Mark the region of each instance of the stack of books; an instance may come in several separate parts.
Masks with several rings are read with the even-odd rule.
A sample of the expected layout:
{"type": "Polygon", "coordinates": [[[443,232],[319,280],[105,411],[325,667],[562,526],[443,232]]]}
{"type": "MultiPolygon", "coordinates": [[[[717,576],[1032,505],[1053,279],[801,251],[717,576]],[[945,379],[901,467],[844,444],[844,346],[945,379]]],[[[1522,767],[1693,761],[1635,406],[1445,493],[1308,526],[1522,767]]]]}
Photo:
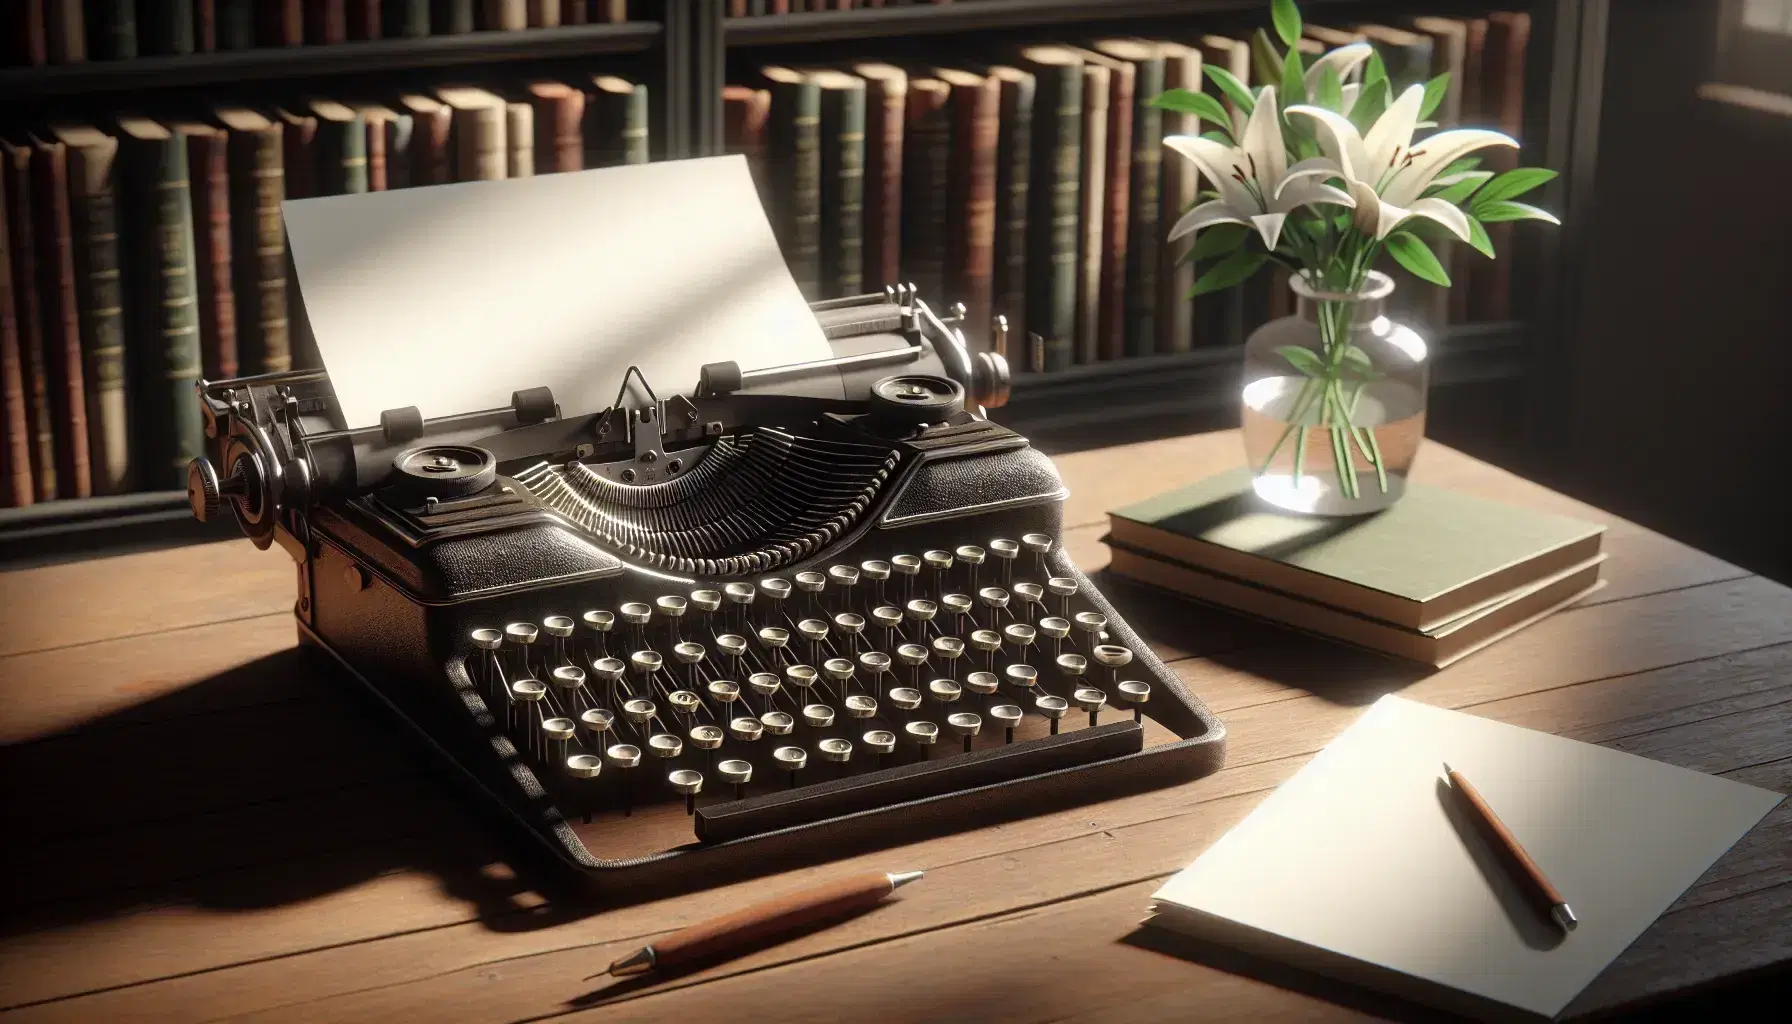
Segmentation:
{"type": "Polygon", "coordinates": [[[1318,518],[1282,512],[1260,502],[1253,493],[1248,472],[1241,468],[1109,513],[1112,574],[1251,616],[1414,662],[1441,668],[1578,600],[1599,588],[1603,526],[1410,483],[1403,499],[1385,511],[1357,518],[1318,518]]]}
{"type": "MultiPolygon", "coordinates": [[[[1169,89],[1205,90],[1226,104],[1202,70],[1217,65],[1253,87],[1261,84],[1247,35],[1221,33],[1217,24],[1156,37],[1069,38],[1032,47],[1001,44],[933,64],[866,61],[760,67],[736,76],[724,93],[726,145],[752,162],[786,260],[810,299],[827,299],[912,281],[930,302],[965,304],[967,335],[979,344],[993,314],[1007,317],[1014,361],[1034,371],[1240,343],[1255,325],[1294,312],[1286,272],[1265,273],[1243,287],[1191,298],[1196,269],[1186,257],[1191,240],[1164,241],[1170,225],[1213,184],[1199,181],[1193,163],[1164,151],[1162,137],[1211,130],[1194,117],[1161,110],[1151,102],[1169,89]]],[[[1375,45],[1397,90],[1448,73],[1447,93],[1434,116],[1439,128],[1484,126],[1516,134],[1522,125],[1528,13],[1492,12],[1480,17],[1411,17],[1396,24],[1308,25],[1300,49],[1305,59],[1357,40],[1375,45]]],[[[1404,275],[1393,312],[1437,331],[1456,323],[1509,320],[1509,251],[1491,262],[1466,246],[1439,245],[1455,286],[1444,290],[1404,275]]],[[[1483,157],[1496,170],[1511,162],[1507,150],[1483,157]]]]}

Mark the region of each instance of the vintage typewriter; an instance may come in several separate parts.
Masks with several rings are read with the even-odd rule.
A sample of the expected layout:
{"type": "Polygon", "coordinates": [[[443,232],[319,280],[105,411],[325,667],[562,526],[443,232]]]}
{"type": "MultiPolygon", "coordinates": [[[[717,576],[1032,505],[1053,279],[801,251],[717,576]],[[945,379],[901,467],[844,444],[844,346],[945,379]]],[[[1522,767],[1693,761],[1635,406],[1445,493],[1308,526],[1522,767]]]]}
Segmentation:
{"type": "Polygon", "coordinates": [[[909,288],[814,305],[834,358],[746,373],[733,363],[706,364],[692,393],[660,396],[632,369],[609,409],[560,410],[549,386],[516,393],[508,406],[425,420],[413,409],[388,410],[375,428],[342,424],[325,371],[295,372],[200,384],[210,454],[189,466],[192,512],[209,520],[227,506],[258,547],[280,544],[298,563],[298,634],[399,715],[457,777],[574,879],[631,886],[728,868],[748,872],[777,858],[902,841],[1193,778],[1220,767],[1225,731],[1070,562],[1059,542],[1064,487],[1050,460],[983,413],[1005,401],[1009,374],[1000,355],[969,352],[956,315],[939,316],[909,288]],[[819,379],[845,398],[804,396],[819,379]]]}

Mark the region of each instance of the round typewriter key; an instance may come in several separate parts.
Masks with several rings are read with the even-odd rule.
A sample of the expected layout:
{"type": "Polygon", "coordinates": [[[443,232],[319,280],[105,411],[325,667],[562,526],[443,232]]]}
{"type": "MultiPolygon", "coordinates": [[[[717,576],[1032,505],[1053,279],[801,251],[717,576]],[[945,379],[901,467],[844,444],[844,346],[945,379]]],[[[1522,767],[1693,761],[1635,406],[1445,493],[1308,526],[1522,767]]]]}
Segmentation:
{"type": "Polygon", "coordinates": [[[969,616],[974,605],[973,599],[967,595],[958,593],[943,594],[940,602],[942,610],[948,615],[952,632],[961,632],[965,630],[964,621],[969,616]]]}
{"type": "Polygon", "coordinates": [[[534,624],[522,622],[508,624],[505,628],[505,645],[511,655],[509,675],[514,679],[532,675],[534,662],[532,648],[538,637],[538,629],[534,624]]]}
{"type": "Polygon", "coordinates": [[[599,634],[608,633],[613,630],[615,619],[614,613],[606,610],[592,610],[584,613],[581,617],[581,623],[588,632],[599,634]]]}
{"type": "Polygon", "coordinates": [[[979,569],[986,559],[987,553],[984,548],[974,545],[963,545],[956,548],[953,553],[957,562],[966,568],[966,588],[972,591],[977,590],[979,569]]]}
{"type": "Polygon", "coordinates": [[[540,725],[544,746],[547,751],[544,761],[552,763],[563,763],[567,755],[566,750],[567,743],[575,733],[576,725],[572,719],[563,717],[551,717],[543,720],[540,725]]]}
{"type": "Polygon", "coordinates": [[[621,770],[618,785],[618,794],[624,816],[632,815],[630,778],[633,770],[639,765],[642,755],[640,748],[631,744],[616,744],[609,747],[605,752],[606,761],[621,770]]]}
{"type": "Polygon", "coordinates": [[[751,631],[749,608],[754,602],[757,590],[749,583],[731,582],[723,586],[724,598],[736,611],[727,618],[733,622],[740,633],[747,633],[751,631]]]}
{"type": "Polygon", "coordinates": [[[851,718],[862,719],[874,717],[877,713],[878,703],[874,698],[860,694],[847,696],[843,702],[846,715],[851,718]]]}
{"type": "Polygon", "coordinates": [[[836,716],[833,708],[826,705],[811,703],[802,708],[805,724],[813,728],[826,728],[832,725],[836,716]]]}
{"type": "MultiPolygon", "coordinates": [[[[483,686],[489,704],[498,703],[499,691],[503,686],[503,672],[498,653],[503,641],[502,631],[490,628],[474,629],[469,636],[474,649],[485,652],[477,658],[479,666],[477,682],[483,686]]],[[[475,670],[469,657],[468,671],[471,678],[475,670]]]]}
{"type": "Polygon", "coordinates": [[[539,633],[537,628],[533,623],[519,622],[508,624],[505,628],[505,635],[507,642],[527,645],[535,643],[539,633]]]}
{"type": "Polygon", "coordinates": [[[828,634],[828,624],[824,620],[817,618],[806,618],[797,623],[798,634],[809,643],[809,659],[811,663],[818,663],[824,660],[825,651],[824,647],[828,634]]]}
{"type": "Polygon", "coordinates": [[[933,585],[932,593],[936,595],[944,593],[954,561],[952,553],[936,549],[923,552],[923,564],[932,571],[933,585]]]}
{"type": "Polygon", "coordinates": [[[890,703],[896,708],[903,711],[912,711],[920,707],[923,697],[920,690],[907,687],[897,687],[890,690],[886,696],[890,703]]]}
{"type": "Polygon", "coordinates": [[[618,684],[625,674],[626,666],[622,660],[614,657],[605,657],[595,661],[592,666],[593,674],[605,684],[605,703],[612,708],[616,707],[616,702],[618,684]]]}
{"type": "Polygon", "coordinates": [[[1124,680],[1115,684],[1115,697],[1118,702],[1131,705],[1134,711],[1135,722],[1142,721],[1143,706],[1150,698],[1150,684],[1142,681],[1124,680]]]}
{"type": "MultiPolygon", "coordinates": [[[[602,760],[596,755],[581,753],[568,756],[564,762],[564,771],[568,777],[577,780],[589,780],[597,778],[601,774],[602,760]]],[[[584,822],[589,824],[592,817],[592,793],[581,793],[582,814],[584,822]]]]}
{"type": "Polygon", "coordinates": [[[706,650],[702,644],[693,642],[681,642],[674,645],[673,653],[675,660],[686,666],[686,685],[696,686],[699,668],[706,655],[706,650]]]}
{"type": "Polygon", "coordinates": [[[1000,572],[1000,578],[1003,585],[1007,586],[1011,582],[1014,561],[1018,555],[1021,546],[1012,540],[1001,538],[991,540],[989,547],[991,554],[998,559],[1001,567],[1000,572]]]}
{"type": "Polygon", "coordinates": [[[982,722],[980,715],[968,712],[960,712],[947,716],[947,728],[955,735],[963,738],[963,750],[967,753],[971,752],[974,739],[979,733],[982,722]]]}
{"type": "Polygon", "coordinates": [[[822,760],[834,763],[845,763],[849,761],[852,755],[853,745],[848,739],[832,737],[821,740],[817,745],[817,750],[822,760]]]}
{"type": "Polygon", "coordinates": [[[871,613],[872,622],[883,628],[883,645],[886,649],[894,646],[899,628],[903,620],[902,612],[894,606],[885,605],[874,608],[871,613]]]}
{"type": "Polygon", "coordinates": [[[709,765],[712,769],[714,765],[714,751],[722,745],[726,734],[720,726],[706,724],[692,727],[686,734],[693,748],[706,751],[709,765]]]}
{"type": "Polygon", "coordinates": [[[1038,633],[1047,637],[1052,641],[1052,657],[1054,661],[1062,654],[1062,642],[1069,634],[1071,627],[1070,622],[1066,619],[1054,616],[1047,616],[1039,620],[1037,624],[1038,633]]]}
{"type": "Polygon", "coordinates": [[[1083,656],[1075,654],[1063,654],[1054,659],[1058,671],[1066,677],[1079,678],[1085,674],[1087,669],[1087,661],[1083,656]]]}
{"type": "Polygon", "coordinates": [[[472,631],[470,635],[471,642],[476,649],[487,650],[497,650],[502,646],[503,634],[498,630],[490,628],[479,628],[472,631]]]}
{"type": "Polygon", "coordinates": [[[890,561],[893,572],[902,577],[902,587],[901,600],[906,602],[914,598],[914,582],[922,567],[921,559],[911,554],[897,554],[890,561]]]}
{"type": "Polygon", "coordinates": [[[919,685],[919,667],[927,661],[928,653],[927,648],[917,644],[906,643],[898,646],[895,652],[897,659],[903,663],[908,669],[908,681],[911,686],[919,685]]]}
{"type": "Polygon", "coordinates": [[[912,639],[918,642],[925,642],[928,634],[928,625],[937,616],[938,607],[935,602],[925,599],[916,599],[908,602],[905,607],[905,617],[914,624],[912,639]]]}
{"type": "Polygon", "coordinates": [[[574,622],[569,616],[552,615],[544,618],[542,622],[542,628],[550,637],[566,637],[571,636],[574,630],[574,622]]]}
{"type": "Polygon", "coordinates": [[[761,622],[765,625],[773,625],[783,620],[783,603],[790,595],[793,588],[790,582],[781,578],[770,578],[760,581],[760,592],[768,602],[761,613],[761,622]]]}
{"type": "Polygon", "coordinates": [[[738,717],[731,720],[729,726],[729,733],[736,740],[750,743],[759,739],[764,733],[764,727],[758,719],[750,717],[738,717]]]}
{"type": "Polygon", "coordinates": [[[645,628],[651,619],[652,611],[649,605],[641,602],[628,602],[619,606],[619,615],[621,620],[628,628],[628,640],[635,649],[646,648],[645,628]]]}
{"type": "Polygon", "coordinates": [[[741,696],[741,690],[739,684],[728,680],[713,680],[707,686],[707,690],[711,698],[724,706],[729,705],[739,700],[741,696]]]}
{"type": "Polygon", "coordinates": [[[773,711],[760,716],[760,722],[765,734],[776,736],[790,735],[794,729],[795,723],[794,717],[783,711],[773,711]]]}
{"type": "Polygon", "coordinates": [[[860,570],[850,565],[836,564],[829,567],[827,574],[829,582],[835,589],[838,597],[834,603],[837,608],[851,609],[852,593],[860,578],[860,570]]]}
{"type": "Polygon", "coordinates": [[[858,657],[859,666],[871,675],[874,694],[881,696],[884,683],[883,676],[890,671],[891,663],[890,657],[882,652],[874,651],[867,651],[858,657]]]}
{"type": "Polygon", "coordinates": [[[994,653],[999,650],[1002,642],[1000,634],[991,630],[979,629],[973,631],[969,637],[969,647],[983,654],[984,671],[994,671],[994,653]]]}
{"type": "Polygon", "coordinates": [[[663,667],[663,657],[653,650],[641,650],[631,655],[630,662],[635,672],[645,679],[649,679],[663,667]]]}
{"type": "Polygon", "coordinates": [[[1104,691],[1094,687],[1077,687],[1073,694],[1073,698],[1079,707],[1089,714],[1089,723],[1092,728],[1097,725],[1099,713],[1106,704],[1106,695],[1104,691]]]}
{"type": "Polygon", "coordinates": [[[536,705],[545,700],[547,687],[539,681],[534,679],[520,679],[512,684],[511,691],[514,697],[519,701],[526,702],[532,705],[536,705]]]}
{"type": "Polygon", "coordinates": [[[1074,579],[1062,577],[1051,577],[1047,582],[1046,586],[1048,591],[1059,598],[1059,617],[1069,618],[1070,599],[1078,592],[1078,585],[1074,579]]]}
{"type": "Polygon", "coordinates": [[[650,736],[647,743],[648,749],[654,756],[667,760],[678,757],[683,751],[684,743],[678,736],[668,733],[658,733],[650,736]]]}
{"type": "Polygon", "coordinates": [[[1057,735],[1059,731],[1059,722],[1068,712],[1070,705],[1066,699],[1058,696],[1047,694],[1042,694],[1034,700],[1035,707],[1039,712],[1050,720],[1050,735],[1057,735]]]}
{"type": "Polygon", "coordinates": [[[734,634],[722,634],[716,637],[716,645],[722,655],[734,661],[733,674],[738,676],[740,667],[739,660],[744,654],[748,645],[745,638],[734,634]]]}
{"type": "Polygon", "coordinates": [[[859,643],[858,638],[862,633],[866,625],[866,620],[861,616],[852,612],[843,612],[834,616],[833,623],[834,629],[842,635],[848,638],[846,644],[848,656],[855,656],[858,652],[859,643]]]}
{"type": "Polygon", "coordinates": [[[644,726],[653,720],[657,713],[657,708],[653,701],[643,698],[635,698],[624,703],[622,707],[623,716],[636,726],[644,726]]]}
{"type": "Polygon", "coordinates": [[[1014,740],[1014,733],[1022,717],[1022,710],[1018,705],[1008,704],[998,704],[988,708],[988,714],[995,723],[1004,729],[1004,744],[1011,744],[1014,740]]]}
{"type": "Polygon", "coordinates": [[[999,688],[999,677],[992,672],[978,671],[968,674],[964,683],[964,690],[981,695],[995,694],[999,688]]]}
{"type": "Polygon", "coordinates": [[[768,698],[779,691],[781,684],[778,676],[771,673],[754,673],[748,677],[747,683],[749,688],[755,693],[768,698]]]}
{"type": "Polygon", "coordinates": [[[674,791],[685,797],[688,815],[694,813],[694,804],[696,795],[701,792],[703,777],[701,773],[690,769],[678,769],[668,773],[667,779],[674,791]]]}
{"type": "Polygon", "coordinates": [[[959,684],[952,680],[946,679],[934,679],[927,684],[927,692],[935,700],[941,703],[949,703],[957,701],[963,692],[959,684]]]}
{"type": "Polygon", "coordinates": [[[600,737],[608,732],[614,727],[615,712],[605,709],[592,708],[584,711],[579,718],[580,723],[591,736],[600,737]]]}
{"type": "Polygon", "coordinates": [[[1009,664],[1004,671],[1004,675],[1009,684],[1019,689],[1031,692],[1038,684],[1038,673],[1035,667],[1025,664],[1009,664]]]}
{"type": "Polygon", "coordinates": [[[555,668],[550,674],[549,682],[553,692],[550,702],[557,710],[575,716],[582,709],[583,701],[581,695],[584,691],[586,676],[583,670],[575,666],[566,665],[555,668]]]}
{"type": "Polygon", "coordinates": [[[783,652],[789,642],[789,632],[783,628],[768,626],[760,629],[758,633],[761,644],[772,652],[773,663],[774,667],[781,667],[783,652]]]}
{"type": "Polygon", "coordinates": [[[1117,645],[1097,644],[1092,649],[1091,656],[1096,663],[1108,669],[1110,686],[1118,682],[1118,670],[1132,662],[1133,654],[1129,649],[1117,645]]]}
{"type": "Polygon", "coordinates": [[[1015,583],[1012,589],[1013,598],[1020,604],[1021,618],[1031,624],[1035,615],[1043,612],[1043,602],[1044,588],[1037,584],[1028,582],[1015,583]]]}
{"type": "Polygon", "coordinates": [[[796,788],[797,774],[807,764],[807,753],[801,747],[791,746],[777,747],[773,752],[773,758],[780,768],[788,772],[789,788],[796,788]]]}
{"type": "Polygon", "coordinates": [[[699,589],[691,592],[689,600],[692,606],[702,613],[714,613],[719,609],[722,602],[722,594],[717,590],[699,589]]]}
{"type": "Polygon", "coordinates": [[[854,666],[852,661],[842,658],[831,658],[822,663],[822,671],[831,679],[839,684],[843,693],[848,689],[854,673],[854,666]]]}
{"type": "Polygon", "coordinates": [[[701,706],[701,701],[696,693],[686,690],[676,690],[667,695],[668,702],[673,712],[680,720],[681,724],[688,726],[691,720],[696,714],[701,706]]]}
{"type": "Polygon", "coordinates": [[[1014,657],[1023,662],[1029,660],[1028,652],[1037,639],[1037,629],[1022,622],[1008,624],[1002,631],[1003,639],[1015,649],[1014,657]]]}
{"type": "Polygon", "coordinates": [[[663,595],[656,598],[654,604],[657,611],[667,623],[667,634],[674,646],[681,640],[680,627],[682,619],[688,608],[687,598],[675,595],[663,595]]]}
{"type": "Polygon", "coordinates": [[[888,730],[877,729],[866,732],[861,739],[862,743],[870,750],[879,755],[879,768],[885,768],[889,767],[889,760],[895,749],[897,737],[895,733],[888,730]]]}
{"type": "Polygon", "coordinates": [[[1107,624],[1105,616],[1092,612],[1079,612],[1072,618],[1076,628],[1087,636],[1089,645],[1093,647],[1103,637],[1107,624]]]}
{"type": "Polygon", "coordinates": [[[749,761],[738,759],[726,759],[717,764],[715,770],[724,781],[734,786],[734,796],[736,800],[744,799],[746,786],[752,780],[753,766],[749,761]]]}
{"type": "Polygon", "coordinates": [[[803,571],[795,575],[797,589],[805,594],[805,610],[812,615],[821,614],[820,595],[825,591],[827,584],[827,574],[814,571],[803,571]]]}
{"type": "Polygon", "coordinates": [[[873,582],[872,605],[878,605],[885,603],[885,582],[891,575],[892,567],[889,562],[881,560],[865,560],[859,566],[863,578],[873,582]]]}
{"type": "Polygon", "coordinates": [[[1010,595],[1005,589],[998,587],[987,587],[978,591],[979,600],[989,611],[988,627],[993,630],[999,628],[1000,622],[1010,602],[1010,595]]]}
{"type": "Polygon", "coordinates": [[[931,721],[911,721],[905,725],[904,732],[908,739],[922,750],[924,756],[937,741],[939,734],[939,726],[931,721]]]}
{"type": "Polygon", "coordinates": [[[800,698],[809,694],[818,680],[818,674],[813,667],[806,665],[791,665],[785,669],[784,676],[785,684],[792,688],[793,696],[800,698]]]}
{"type": "Polygon", "coordinates": [[[956,637],[945,636],[935,638],[932,643],[933,652],[946,662],[947,674],[949,678],[957,678],[957,663],[965,651],[965,643],[956,637]]]}

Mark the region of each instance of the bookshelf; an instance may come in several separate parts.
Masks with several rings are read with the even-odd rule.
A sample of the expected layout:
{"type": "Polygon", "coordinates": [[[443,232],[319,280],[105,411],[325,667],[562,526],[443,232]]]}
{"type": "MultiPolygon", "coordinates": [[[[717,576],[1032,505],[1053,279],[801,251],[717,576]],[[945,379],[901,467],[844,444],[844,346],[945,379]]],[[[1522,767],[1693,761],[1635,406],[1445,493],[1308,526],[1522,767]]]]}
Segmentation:
{"type": "MultiPolygon", "coordinates": [[[[634,0],[628,22],[287,48],[268,48],[122,61],[0,69],[0,128],[126,106],[149,110],[190,97],[247,103],[276,90],[460,80],[491,82],[620,62],[649,89],[654,159],[724,153],[721,89],[733,70],[755,63],[865,59],[942,60],[974,58],[980,50],[1034,41],[1267,24],[1267,0],[964,0],[740,18],[727,16],[728,0],[634,0]]],[[[1457,325],[1437,335],[1433,388],[1484,386],[1500,387],[1522,406],[1521,419],[1535,438],[1548,437],[1566,403],[1545,370],[1566,344],[1574,297],[1561,281],[1585,249],[1575,210],[1588,206],[1596,141],[1607,0],[1512,0],[1502,3],[1455,0],[1302,0],[1312,21],[1390,19],[1411,13],[1452,14],[1494,9],[1528,11],[1532,20],[1525,86],[1524,162],[1561,170],[1539,200],[1565,214],[1561,230],[1530,232],[1514,256],[1513,319],[1457,325]]],[[[995,415],[1050,451],[1077,447],[1088,440],[1230,425],[1242,337],[1185,352],[1077,366],[1050,373],[1017,372],[1010,405],[995,415]]],[[[203,528],[186,517],[184,493],[163,491],[56,502],[0,511],[0,563],[112,546],[232,536],[233,530],[203,528]]]]}

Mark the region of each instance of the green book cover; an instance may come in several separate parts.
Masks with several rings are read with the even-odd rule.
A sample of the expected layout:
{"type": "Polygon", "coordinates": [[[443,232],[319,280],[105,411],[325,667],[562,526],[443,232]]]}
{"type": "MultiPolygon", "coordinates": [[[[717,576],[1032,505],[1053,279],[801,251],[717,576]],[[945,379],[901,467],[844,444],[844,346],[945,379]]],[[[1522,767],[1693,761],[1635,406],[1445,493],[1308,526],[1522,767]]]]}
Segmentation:
{"type": "Polygon", "coordinates": [[[821,175],[819,180],[821,220],[820,279],[821,297],[830,298],[863,293],[864,202],[866,139],[866,87],[863,79],[842,72],[822,71],[813,74],[820,88],[821,175]]]}
{"type": "Polygon", "coordinates": [[[1604,526],[1516,507],[1409,482],[1403,499],[1384,511],[1362,517],[1334,518],[1297,515],[1274,509],[1256,498],[1246,469],[1237,469],[1111,512],[1110,540],[1117,544],[1415,630],[1429,629],[1502,594],[1596,555],[1604,526]]]}
{"type": "Polygon", "coordinates": [[[1076,327],[1078,246],[1080,217],[1083,87],[1082,60],[1074,51],[1061,47],[1033,47],[1022,52],[1022,66],[1035,76],[1036,90],[1031,142],[1033,151],[1029,192],[1027,269],[1030,282],[1026,331],[1043,339],[1043,370],[1057,370],[1073,364],[1076,327]]]}

